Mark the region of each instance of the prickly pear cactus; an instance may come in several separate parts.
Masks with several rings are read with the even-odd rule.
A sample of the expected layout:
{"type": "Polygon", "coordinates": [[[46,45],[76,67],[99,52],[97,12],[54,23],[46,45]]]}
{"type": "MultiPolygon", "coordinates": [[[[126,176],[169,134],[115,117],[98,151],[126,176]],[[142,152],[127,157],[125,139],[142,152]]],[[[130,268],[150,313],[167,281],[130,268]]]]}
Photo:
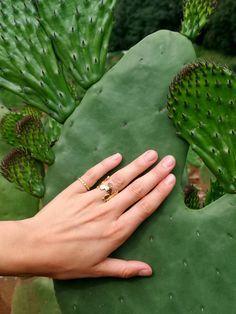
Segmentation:
{"type": "Polygon", "coordinates": [[[196,38],[201,32],[204,27],[207,23],[210,17],[214,12],[217,4],[217,0],[184,0],[184,15],[182,25],[181,33],[186,36],[191,40],[195,40],[196,38]]]}
{"type": "Polygon", "coordinates": [[[42,23],[53,40],[54,46],[58,55],[66,68],[72,75],[79,85],[86,89],[99,80],[105,72],[106,59],[109,40],[112,28],[113,16],[113,9],[117,0],[86,0],[82,1],[74,0],[49,0],[36,0],[37,5],[42,23]]]}
{"type": "MultiPolygon", "coordinates": [[[[0,220],[11,220],[22,219],[33,216],[37,213],[39,206],[39,200],[31,196],[24,192],[22,192],[15,188],[15,186],[9,182],[2,176],[0,174],[0,220]]],[[[6,145],[0,135],[0,160],[8,153],[11,148],[7,143],[6,145]]],[[[8,110],[4,106],[0,105],[0,120],[4,114],[8,113],[8,110]]]]}
{"type": "Polygon", "coordinates": [[[75,100],[73,99],[69,88],[66,82],[61,68],[54,53],[51,41],[45,32],[39,21],[37,13],[33,1],[27,0],[15,0],[14,2],[10,1],[0,1],[0,8],[1,31],[0,42],[0,86],[5,88],[15,93],[23,98],[26,103],[32,105],[49,114],[60,122],[63,122],[72,112],[76,106],[75,100]]]}
{"type": "Polygon", "coordinates": [[[230,193],[236,193],[236,129],[235,125],[236,117],[236,77],[234,73],[227,68],[207,62],[198,62],[186,66],[177,76],[171,84],[168,100],[168,104],[169,116],[173,121],[179,134],[190,144],[193,149],[202,159],[221,184],[225,192],[230,193]]]}
{"type": "Polygon", "coordinates": [[[151,148],[157,149],[161,157],[167,154],[173,154],[177,160],[176,174],[178,183],[175,190],[158,211],[140,227],[127,243],[113,254],[117,257],[143,260],[153,265],[154,273],[150,279],[137,278],[129,280],[105,279],[91,279],[63,282],[55,282],[57,297],[62,309],[63,314],[76,313],[99,313],[150,314],[157,313],[174,314],[199,313],[204,312],[212,314],[225,312],[233,314],[231,310],[235,304],[234,296],[236,292],[234,286],[230,281],[236,274],[234,263],[236,259],[233,248],[234,242],[236,207],[235,195],[227,195],[205,208],[198,210],[191,210],[185,206],[181,183],[181,179],[187,151],[186,143],[179,139],[168,117],[166,106],[169,84],[176,72],[195,58],[191,43],[179,34],[162,31],[148,37],[127,53],[118,64],[90,89],[83,101],[66,123],[61,138],[55,148],[57,159],[55,163],[49,170],[46,180],[47,189],[46,202],[79,176],[89,167],[111,153],[119,151],[125,156],[124,165],[146,149],[151,148]],[[60,172],[67,165],[65,174],[60,172]],[[220,299],[220,304],[215,301],[220,299]]]}

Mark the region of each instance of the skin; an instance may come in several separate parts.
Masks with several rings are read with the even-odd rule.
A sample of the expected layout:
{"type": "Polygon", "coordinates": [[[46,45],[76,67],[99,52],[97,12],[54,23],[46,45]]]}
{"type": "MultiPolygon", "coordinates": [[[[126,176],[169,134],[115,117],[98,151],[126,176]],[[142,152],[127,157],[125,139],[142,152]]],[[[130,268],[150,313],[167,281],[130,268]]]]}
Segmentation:
{"type": "MultiPolygon", "coordinates": [[[[167,156],[157,164],[158,157],[157,152],[151,150],[146,152],[128,165],[114,173],[107,181],[112,184],[113,190],[119,193],[105,203],[102,199],[106,193],[98,188],[92,188],[89,192],[82,183],[78,180],[63,191],[40,211],[37,215],[30,219],[15,221],[0,222],[0,275],[34,275],[45,276],[57,279],[65,279],[91,277],[111,277],[129,278],[135,276],[152,276],[152,267],[141,261],[131,261],[116,259],[108,256],[125,242],[144,220],[148,218],[160,205],[172,190],[176,182],[175,177],[171,172],[176,164],[173,156],[167,156]],[[146,170],[155,164],[153,168],[144,174],[146,170]]],[[[107,158],[86,172],[81,178],[90,187],[94,187],[99,179],[120,164],[122,157],[119,153],[107,158]]]]}

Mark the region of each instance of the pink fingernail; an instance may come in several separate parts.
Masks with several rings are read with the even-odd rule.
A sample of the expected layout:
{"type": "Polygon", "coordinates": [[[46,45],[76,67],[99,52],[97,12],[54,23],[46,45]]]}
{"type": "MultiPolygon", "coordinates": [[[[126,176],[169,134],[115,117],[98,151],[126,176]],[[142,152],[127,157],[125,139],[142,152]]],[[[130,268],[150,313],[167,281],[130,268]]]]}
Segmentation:
{"type": "Polygon", "coordinates": [[[152,270],[147,268],[148,269],[143,269],[138,272],[138,275],[141,276],[151,276],[152,274],[152,270]]]}
{"type": "Polygon", "coordinates": [[[162,164],[164,168],[169,168],[173,166],[175,162],[175,160],[173,156],[167,156],[162,160],[162,164]]]}
{"type": "Polygon", "coordinates": [[[122,157],[120,153],[117,153],[112,156],[111,157],[112,159],[117,160],[118,160],[122,157]]]}
{"type": "Polygon", "coordinates": [[[173,185],[175,183],[176,179],[174,175],[172,174],[170,174],[165,178],[164,183],[168,185],[173,185]]]}
{"type": "Polygon", "coordinates": [[[146,160],[148,161],[152,161],[156,160],[157,156],[157,154],[154,150],[150,150],[146,152],[145,155],[144,154],[146,160]]]}

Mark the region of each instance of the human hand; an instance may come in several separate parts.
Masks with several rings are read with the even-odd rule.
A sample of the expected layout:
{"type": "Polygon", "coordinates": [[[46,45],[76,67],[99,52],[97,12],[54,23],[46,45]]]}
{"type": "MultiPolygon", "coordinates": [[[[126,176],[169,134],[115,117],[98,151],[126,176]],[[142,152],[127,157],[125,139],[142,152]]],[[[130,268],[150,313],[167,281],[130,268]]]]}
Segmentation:
{"type": "MultiPolygon", "coordinates": [[[[172,190],[175,184],[175,177],[170,173],[176,164],[173,156],[167,156],[148,172],[137,179],[141,174],[156,162],[158,158],[156,151],[148,151],[125,167],[119,170],[110,177],[107,182],[111,183],[114,190],[120,192],[108,201],[104,202],[103,198],[106,192],[97,188],[87,191],[86,187],[78,180],[69,186],[47,205],[34,217],[25,221],[26,227],[30,232],[30,256],[25,268],[25,272],[57,279],[64,279],[90,277],[104,277],[108,276],[126,278],[136,276],[150,276],[153,272],[149,265],[140,261],[127,261],[108,257],[111,253],[123,244],[143,221],[153,213],[172,190]]],[[[123,158],[119,153],[104,160],[92,168],[82,176],[82,180],[91,188],[105,175],[119,164],[123,158]]]]}

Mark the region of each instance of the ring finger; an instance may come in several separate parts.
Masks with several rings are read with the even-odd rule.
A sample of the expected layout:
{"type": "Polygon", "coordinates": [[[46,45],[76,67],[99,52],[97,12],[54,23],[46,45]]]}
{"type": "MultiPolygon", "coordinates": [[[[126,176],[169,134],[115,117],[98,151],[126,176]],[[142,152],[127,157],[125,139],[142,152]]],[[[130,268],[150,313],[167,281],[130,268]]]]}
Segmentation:
{"type": "MultiPolygon", "coordinates": [[[[123,168],[119,170],[106,180],[105,186],[106,185],[111,185],[112,189],[112,193],[121,191],[131,182],[138,176],[141,174],[157,161],[158,156],[156,151],[150,150],[139,156],[139,157],[123,168]]],[[[108,193],[102,189],[100,184],[100,189],[98,189],[94,190],[95,198],[101,199],[108,193]]]]}
{"type": "Polygon", "coordinates": [[[137,179],[128,186],[122,191],[114,198],[109,201],[109,207],[115,207],[115,215],[119,216],[128,208],[132,205],[137,202],[151,191],[165,178],[166,178],[173,169],[175,165],[175,160],[173,156],[167,156],[161,160],[155,167],[146,174],[141,177],[137,179]]]}

